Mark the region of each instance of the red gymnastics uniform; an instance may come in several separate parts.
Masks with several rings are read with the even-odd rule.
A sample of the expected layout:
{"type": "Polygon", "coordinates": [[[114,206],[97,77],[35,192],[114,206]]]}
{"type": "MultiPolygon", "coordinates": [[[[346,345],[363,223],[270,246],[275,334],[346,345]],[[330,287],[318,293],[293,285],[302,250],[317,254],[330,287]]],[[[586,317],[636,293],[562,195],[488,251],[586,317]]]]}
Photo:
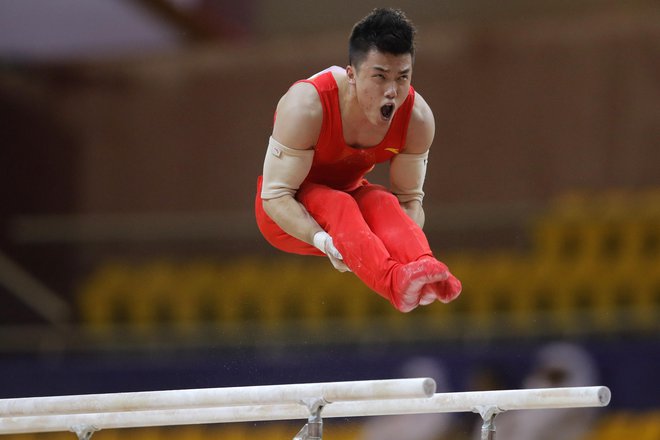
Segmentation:
{"type": "MultiPolygon", "coordinates": [[[[403,151],[415,97],[414,90],[411,85],[408,97],[396,112],[385,137],[378,145],[368,148],[355,148],[346,144],[343,133],[337,84],[331,70],[301,82],[312,83],[318,92],[323,108],[323,121],[310,172],[296,193],[296,198],[325,231],[329,233],[348,267],[373,290],[389,300],[398,308],[399,302],[392,277],[396,267],[432,255],[429,244],[420,227],[402,210],[396,197],[384,187],[369,183],[364,177],[378,163],[387,161],[403,151]]],[[[265,239],[275,247],[286,252],[305,255],[324,255],[319,249],[284,232],[264,211],[261,196],[262,177],[259,176],[255,204],[257,224],[265,239]]]]}

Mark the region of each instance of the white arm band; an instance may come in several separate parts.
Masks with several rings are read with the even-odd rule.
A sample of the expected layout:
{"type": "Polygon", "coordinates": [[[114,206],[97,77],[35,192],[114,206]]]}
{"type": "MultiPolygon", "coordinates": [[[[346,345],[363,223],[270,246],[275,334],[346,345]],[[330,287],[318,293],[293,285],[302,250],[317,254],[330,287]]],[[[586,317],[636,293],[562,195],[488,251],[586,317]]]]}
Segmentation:
{"type": "Polygon", "coordinates": [[[422,153],[401,153],[393,157],[390,164],[390,188],[393,194],[395,194],[401,203],[417,200],[422,203],[424,195],[423,186],[425,178],[429,151],[422,153]]]}
{"type": "Polygon", "coordinates": [[[272,199],[288,195],[294,196],[297,191],[311,169],[314,154],[314,150],[300,150],[284,146],[270,136],[269,142],[264,162],[263,171],[263,179],[261,195],[261,199],[272,199]]]}

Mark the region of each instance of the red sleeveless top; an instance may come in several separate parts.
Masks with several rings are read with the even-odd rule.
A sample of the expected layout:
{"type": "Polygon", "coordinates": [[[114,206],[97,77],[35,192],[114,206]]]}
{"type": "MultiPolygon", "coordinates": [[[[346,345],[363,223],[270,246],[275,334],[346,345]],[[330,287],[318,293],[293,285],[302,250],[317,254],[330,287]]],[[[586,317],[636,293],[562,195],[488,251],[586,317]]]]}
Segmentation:
{"type": "Polygon", "coordinates": [[[303,81],[314,85],[319,94],[323,109],[323,118],[321,130],[315,149],[312,167],[305,181],[326,185],[338,190],[351,191],[358,187],[367,173],[373,169],[376,163],[387,161],[402,151],[404,147],[415,95],[414,88],[410,87],[408,96],[402,105],[396,112],[384,138],[378,145],[367,148],[355,148],[347,145],[344,139],[337,84],[331,71],[303,81]]]}

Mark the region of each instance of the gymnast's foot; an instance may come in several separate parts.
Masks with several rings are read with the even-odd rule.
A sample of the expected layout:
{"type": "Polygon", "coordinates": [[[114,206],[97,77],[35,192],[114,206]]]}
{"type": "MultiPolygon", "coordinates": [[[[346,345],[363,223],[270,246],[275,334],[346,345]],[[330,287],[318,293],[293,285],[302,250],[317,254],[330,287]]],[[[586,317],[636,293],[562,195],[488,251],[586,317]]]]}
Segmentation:
{"type": "Polygon", "coordinates": [[[446,280],[434,283],[427,284],[422,288],[422,292],[419,304],[422,305],[427,305],[432,303],[437,300],[443,303],[449,303],[458,297],[462,290],[462,283],[454,276],[450,272],[446,280]]]}
{"type": "Polygon", "coordinates": [[[448,279],[449,273],[447,268],[444,264],[433,258],[430,257],[419,260],[397,267],[393,276],[392,303],[398,310],[405,313],[411,311],[419,305],[423,295],[425,286],[440,283],[448,279]]]}

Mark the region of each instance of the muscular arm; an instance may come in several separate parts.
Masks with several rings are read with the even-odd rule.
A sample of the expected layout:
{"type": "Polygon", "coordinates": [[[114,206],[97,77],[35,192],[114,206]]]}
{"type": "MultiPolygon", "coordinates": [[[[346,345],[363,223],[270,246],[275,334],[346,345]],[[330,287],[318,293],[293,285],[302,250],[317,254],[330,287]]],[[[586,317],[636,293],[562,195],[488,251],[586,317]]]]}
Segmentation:
{"type": "Polygon", "coordinates": [[[418,225],[423,228],[425,221],[425,213],[421,202],[414,200],[407,202],[400,202],[401,207],[408,216],[418,225]]]}
{"type": "Polygon", "coordinates": [[[264,200],[263,204],[264,210],[268,215],[274,221],[286,232],[290,235],[312,245],[314,235],[322,229],[314,219],[309,214],[304,207],[291,196],[286,195],[275,199],[264,200]]]}
{"type": "MultiPolygon", "coordinates": [[[[415,101],[406,139],[405,153],[412,154],[422,154],[428,152],[433,141],[435,130],[435,124],[433,114],[430,108],[420,94],[415,95],[415,101]]],[[[425,215],[421,200],[414,200],[400,201],[400,204],[405,213],[422,228],[425,221],[425,215]]],[[[424,175],[414,176],[423,180],[424,175]]]]}
{"type": "MultiPolygon", "coordinates": [[[[322,108],[316,91],[312,85],[304,83],[300,83],[293,86],[281,99],[277,108],[277,116],[274,127],[272,137],[280,143],[290,148],[301,150],[311,150],[318,138],[322,121],[322,108]]],[[[301,204],[290,193],[276,198],[263,199],[263,207],[266,214],[288,234],[312,245],[314,235],[322,229],[301,204]]],[[[304,176],[297,182],[302,183],[304,176]]]]}

